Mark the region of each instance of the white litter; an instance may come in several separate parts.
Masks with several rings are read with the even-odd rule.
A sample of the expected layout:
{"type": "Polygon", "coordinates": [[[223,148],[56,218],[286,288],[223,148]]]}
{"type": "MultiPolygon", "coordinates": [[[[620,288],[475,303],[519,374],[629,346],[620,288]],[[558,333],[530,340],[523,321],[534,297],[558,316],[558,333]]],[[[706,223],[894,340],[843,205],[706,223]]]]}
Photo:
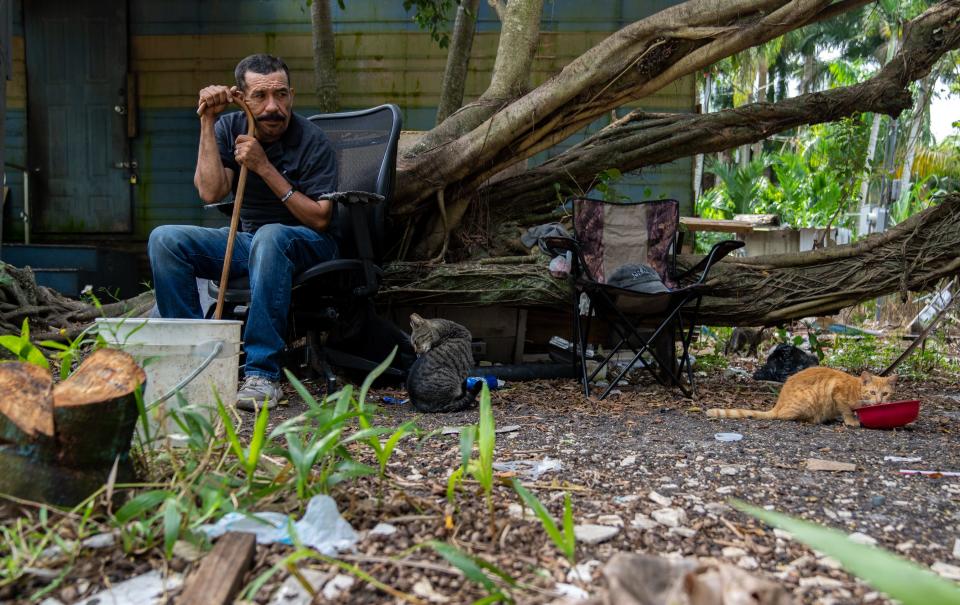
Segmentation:
{"type": "Polygon", "coordinates": [[[918,462],[922,461],[922,457],[917,456],[915,457],[904,457],[891,455],[887,455],[882,459],[886,462],[892,462],[909,463],[918,462]]]}
{"type": "Polygon", "coordinates": [[[90,597],[76,601],[76,605],[153,605],[167,602],[167,594],[182,586],[183,581],[182,576],[174,573],[164,578],[158,570],[154,570],[115,585],[111,588],[100,592],[90,597]]]}
{"type": "Polygon", "coordinates": [[[493,464],[493,468],[498,471],[505,472],[516,472],[522,475],[525,479],[535,481],[539,479],[545,473],[561,470],[563,465],[559,459],[554,459],[546,457],[542,460],[521,460],[502,462],[493,464]]]}
{"type": "Polygon", "coordinates": [[[235,512],[227,514],[215,524],[203,525],[198,529],[212,539],[218,537],[228,531],[254,533],[258,544],[274,543],[293,544],[290,527],[301,543],[312,548],[325,555],[331,555],[337,552],[352,549],[358,540],[357,532],[340,515],[333,499],[325,495],[317,495],[310,499],[307,506],[307,511],[299,521],[293,523],[288,515],[275,512],[265,512],[246,514],[235,512]]]}
{"type": "Polygon", "coordinates": [[[716,433],[714,436],[716,441],[725,442],[730,442],[739,441],[743,439],[743,435],[738,433],[716,433]]]}

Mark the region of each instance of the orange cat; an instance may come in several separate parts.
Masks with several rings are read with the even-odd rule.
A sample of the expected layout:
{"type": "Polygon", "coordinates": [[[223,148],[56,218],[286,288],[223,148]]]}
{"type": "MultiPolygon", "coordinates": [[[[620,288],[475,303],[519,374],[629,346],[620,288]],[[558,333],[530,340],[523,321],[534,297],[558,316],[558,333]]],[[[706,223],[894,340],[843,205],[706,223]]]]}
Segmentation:
{"type": "Polygon", "coordinates": [[[847,426],[859,426],[859,421],[852,411],[863,406],[891,400],[897,376],[881,377],[863,372],[859,378],[834,369],[822,367],[812,367],[803,370],[787,379],[773,408],[767,411],[743,409],[712,409],[707,411],[708,416],[726,418],[752,418],[793,420],[822,423],[841,416],[847,426]]]}

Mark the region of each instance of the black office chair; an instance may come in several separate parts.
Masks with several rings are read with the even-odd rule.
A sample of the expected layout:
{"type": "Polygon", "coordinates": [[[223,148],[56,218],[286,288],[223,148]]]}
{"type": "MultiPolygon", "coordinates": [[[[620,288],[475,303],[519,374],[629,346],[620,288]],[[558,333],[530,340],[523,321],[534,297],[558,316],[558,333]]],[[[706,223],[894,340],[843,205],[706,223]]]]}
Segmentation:
{"type": "MultiPolygon", "coordinates": [[[[394,185],[397,147],[401,125],[400,109],[395,105],[390,104],[359,111],[315,115],[308,119],[324,131],[336,152],[339,167],[338,192],[327,196],[338,205],[338,218],[341,235],[340,258],[318,264],[294,276],[284,365],[294,371],[319,374],[325,381],[328,394],[335,389],[336,378],[330,366],[367,373],[384,360],[395,345],[400,347],[399,354],[385,374],[387,378],[404,379],[406,370],[415,358],[408,335],[391,323],[376,316],[373,301],[382,281],[381,263],[386,235],[387,210],[394,185]]],[[[230,280],[225,295],[224,316],[244,318],[250,298],[249,279],[245,276],[230,280]]],[[[209,296],[217,298],[218,283],[210,281],[209,296]]]]}

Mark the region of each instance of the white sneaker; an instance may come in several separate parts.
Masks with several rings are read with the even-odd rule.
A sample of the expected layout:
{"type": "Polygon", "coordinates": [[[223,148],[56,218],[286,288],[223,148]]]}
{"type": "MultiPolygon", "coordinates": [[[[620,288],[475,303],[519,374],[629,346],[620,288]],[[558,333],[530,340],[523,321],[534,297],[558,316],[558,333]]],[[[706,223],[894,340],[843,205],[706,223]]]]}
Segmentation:
{"type": "Polygon", "coordinates": [[[256,411],[265,404],[270,410],[281,402],[282,390],[279,381],[272,381],[260,376],[247,376],[238,393],[236,408],[247,411],[256,411]]]}

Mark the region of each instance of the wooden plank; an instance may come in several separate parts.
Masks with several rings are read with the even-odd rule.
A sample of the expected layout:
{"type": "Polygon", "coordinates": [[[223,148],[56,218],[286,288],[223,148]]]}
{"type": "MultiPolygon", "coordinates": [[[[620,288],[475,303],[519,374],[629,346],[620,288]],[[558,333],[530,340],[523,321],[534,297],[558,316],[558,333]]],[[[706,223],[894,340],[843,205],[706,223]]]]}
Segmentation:
{"type": "Polygon", "coordinates": [[[780,221],[779,216],[775,214],[735,214],[732,220],[747,222],[756,226],[780,226],[780,221]]]}
{"type": "Polygon", "coordinates": [[[754,227],[751,223],[744,221],[712,219],[706,219],[694,217],[680,217],[681,225],[685,226],[687,230],[692,232],[699,231],[717,232],[738,233],[749,233],[753,231],[754,227]]]}
{"type": "Polygon", "coordinates": [[[235,596],[241,587],[243,577],[252,564],[256,546],[254,534],[235,532],[228,532],[219,539],[214,548],[201,562],[198,570],[189,577],[183,592],[177,601],[178,605],[226,605],[233,602],[235,596]]]}
{"type": "Polygon", "coordinates": [[[528,310],[521,308],[518,312],[518,318],[516,335],[514,348],[513,359],[513,364],[519,364],[523,363],[523,358],[526,332],[527,318],[528,310]]]}

